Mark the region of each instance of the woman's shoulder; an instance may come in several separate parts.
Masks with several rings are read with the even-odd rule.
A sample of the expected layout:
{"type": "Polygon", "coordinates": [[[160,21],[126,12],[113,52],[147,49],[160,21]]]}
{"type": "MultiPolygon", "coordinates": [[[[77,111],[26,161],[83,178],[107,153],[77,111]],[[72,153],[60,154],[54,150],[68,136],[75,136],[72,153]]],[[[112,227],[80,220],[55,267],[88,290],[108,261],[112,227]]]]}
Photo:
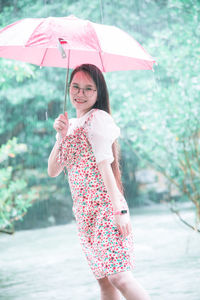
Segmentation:
{"type": "Polygon", "coordinates": [[[107,112],[101,109],[94,109],[94,113],[93,113],[96,118],[104,120],[103,119],[107,120],[105,119],[112,121],[110,120],[114,120],[113,119],[110,113],[107,112]]]}
{"type": "Polygon", "coordinates": [[[111,132],[118,135],[120,134],[120,130],[118,126],[116,124],[111,115],[107,112],[103,110],[99,109],[95,109],[94,113],[93,114],[93,126],[90,128],[95,132],[106,136],[108,134],[110,135],[111,132]]]}

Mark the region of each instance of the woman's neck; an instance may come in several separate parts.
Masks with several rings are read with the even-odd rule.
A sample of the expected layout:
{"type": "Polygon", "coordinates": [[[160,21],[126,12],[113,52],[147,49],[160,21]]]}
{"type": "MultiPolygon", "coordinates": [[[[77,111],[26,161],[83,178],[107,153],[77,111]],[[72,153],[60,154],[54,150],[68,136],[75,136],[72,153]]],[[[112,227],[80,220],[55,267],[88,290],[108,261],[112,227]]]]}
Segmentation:
{"type": "Polygon", "coordinates": [[[92,109],[88,109],[88,110],[81,111],[83,110],[79,111],[81,110],[76,110],[76,112],[77,118],[81,118],[82,117],[90,111],[92,109]]]}

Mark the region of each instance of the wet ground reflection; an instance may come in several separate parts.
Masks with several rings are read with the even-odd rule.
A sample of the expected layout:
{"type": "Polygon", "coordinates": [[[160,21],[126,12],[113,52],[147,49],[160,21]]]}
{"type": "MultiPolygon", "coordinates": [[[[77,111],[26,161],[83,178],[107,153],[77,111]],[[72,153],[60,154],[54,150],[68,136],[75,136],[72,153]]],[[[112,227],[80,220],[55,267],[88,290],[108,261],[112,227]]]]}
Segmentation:
{"type": "MultiPolygon", "coordinates": [[[[99,294],[99,289],[83,255],[81,250],[76,232],[76,227],[75,222],[67,225],[34,230],[16,232],[14,236],[0,235],[0,300],[17,300],[28,299],[49,300],[80,300],[84,299],[91,300],[95,300],[100,299],[99,294]]],[[[152,300],[200,300],[200,235],[192,232],[179,222],[176,217],[165,209],[157,207],[135,209],[132,215],[133,228],[135,237],[135,256],[136,266],[134,272],[136,278],[142,283],[152,296],[152,300]]],[[[191,212],[184,212],[187,218],[191,217],[191,212]]]]}

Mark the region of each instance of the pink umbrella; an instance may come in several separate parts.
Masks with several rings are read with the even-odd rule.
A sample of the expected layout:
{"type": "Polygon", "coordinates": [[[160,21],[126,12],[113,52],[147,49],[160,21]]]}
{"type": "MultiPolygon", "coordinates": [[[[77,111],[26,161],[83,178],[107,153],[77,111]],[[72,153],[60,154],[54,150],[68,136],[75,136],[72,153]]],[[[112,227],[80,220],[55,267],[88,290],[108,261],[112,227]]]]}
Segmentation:
{"type": "Polygon", "coordinates": [[[36,19],[33,18],[23,19],[5,27],[0,32],[0,57],[18,60],[42,66],[47,66],[69,68],[73,68],[82,63],[90,63],[95,65],[104,72],[122,70],[127,70],[152,69],[155,61],[142,47],[138,42],[125,32],[113,26],[103,25],[80,19],[72,16],[58,18],[54,17],[36,19]]]}
{"type": "Polygon", "coordinates": [[[104,72],[126,70],[151,70],[155,61],[143,48],[140,44],[129,35],[123,31],[113,26],[103,25],[80,19],[72,15],[67,17],[31,18],[20,20],[3,28],[0,32],[0,57],[10,59],[18,60],[42,66],[60,67],[67,68],[67,75],[65,92],[64,111],[66,110],[66,102],[68,78],[68,73],[69,69],[74,68],[83,63],[88,63],[96,65],[100,70],[104,72]]]}

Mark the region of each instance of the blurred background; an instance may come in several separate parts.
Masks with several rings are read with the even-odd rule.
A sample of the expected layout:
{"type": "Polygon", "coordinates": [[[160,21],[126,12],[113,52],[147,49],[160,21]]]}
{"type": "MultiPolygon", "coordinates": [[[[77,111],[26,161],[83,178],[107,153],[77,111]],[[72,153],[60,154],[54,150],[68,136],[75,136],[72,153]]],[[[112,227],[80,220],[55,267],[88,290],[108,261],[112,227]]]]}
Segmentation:
{"type": "MultiPolygon", "coordinates": [[[[171,238],[174,234],[175,240],[166,242],[164,248],[177,241],[177,248],[169,250],[179,255],[183,254],[181,264],[176,266],[179,271],[181,266],[195,273],[195,266],[200,264],[197,254],[200,249],[199,239],[200,223],[200,110],[199,100],[200,82],[199,38],[200,32],[200,2],[196,0],[128,0],[120,1],[96,0],[92,1],[74,0],[57,1],[49,0],[0,0],[0,28],[23,18],[61,17],[72,14],[77,17],[104,24],[117,26],[130,34],[155,58],[158,64],[153,71],[128,71],[104,73],[108,85],[113,118],[122,131],[119,141],[121,152],[121,166],[126,198],[134,217],[139,246],[138,254],[140,267],[144,268],[146,254],[152,258],[145,265],[148,275],[154,269],[155,257],[154,247],[162,247],[162,243],[155,246],[156,241],[164,236],[171,238]],[[192,254],[191,265],[183,266],[190,249],[192,254]],[[144,241],[139,239],[145,236],[144,241]]],[[[55,142],[54,120],[63,110],[66,69],[39,67],[11,60],[0,59],[0,220],[0,246],[6,263],[1,266],[6,268],[9,259],[17,260],[20,244],[30,237],[31,230],[40,228],[40,231],[34,231],[35,240],[31,240],[29,251],[35,245],[34,241],[43,241],[48,231],[50,237],[54,236],[55,225],[62,225],[55,235],[59,239],[59,232],[64,234],[56,243],[62,242],[65,234],[72,242],[74,238],[70,235],[73,230],[72,201],[67,180],[63,173],[57,178],[49,178],[47,174],[47,165],[48,157],[55,142]],[[11,236],[2,233],[11,233],[21,230],[14,238],[16,245],[8,256],[8,248],[12,247],[11,236]],[[69,227],[62,227],[70,222],[69,227]],[[24,236],[20,235],[25,228],[24,236]]],[[[197,300],[200,296],[200,292],[195,285],[196,274],[187,285],[179,286],[180,291],[190,285],[184,298],[183,294],[163,296],[162,289],[166,289],[166,282],[161,284],[160,292],[155,287],[153,299],[184,299],[197,300]]],[[[81,299],[76,297],[50,294],[45,298],[45,292],[39,299],[81,299]]],[[[147,273],[137,273],[152,291],[154,282],[145,281],[147,273]]],[[[23,299],[9,292],[5,293],[6,289],[4,285],[4,299],[23,299]]],[[[70,117],[75,117],[75,112],[68,101],[67,109],[70,117]]],[[[77,240],[68,255],[79,247],[77,240]]],[[[98,299],[95,290],[92,298],[86,297],[82,299],[98,299]]],[[[166,248],[166,256],[158,256],[164,262],[169,252],[166,248]]],[[[33,294],[27,294],[25,299],[34,299],[33,294]]],[[[170,269],[170,275],[174,274],[174,269],[170,269]]],[[[85,270],[80,278],[85,278],[85,270]]]]}

